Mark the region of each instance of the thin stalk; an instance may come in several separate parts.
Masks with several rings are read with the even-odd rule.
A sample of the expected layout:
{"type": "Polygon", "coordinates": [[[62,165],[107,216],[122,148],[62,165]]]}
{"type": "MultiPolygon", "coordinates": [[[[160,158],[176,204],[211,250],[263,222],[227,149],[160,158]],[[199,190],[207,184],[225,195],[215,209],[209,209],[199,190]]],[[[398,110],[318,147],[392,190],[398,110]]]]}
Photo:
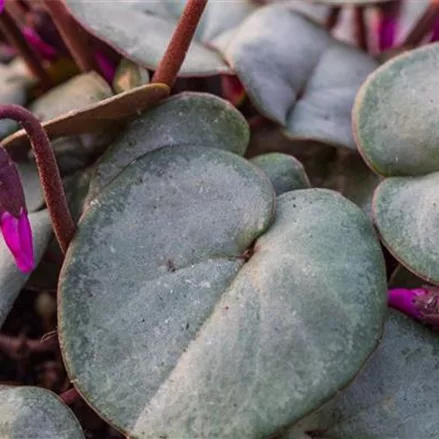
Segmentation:
{"type": "Polygon", "coordinates": [[[171,88],[174,84],[178,73],[183,63],[197,27],[203,12],[207,4],[208,0],[189,0],[187,3],[164,55],[152,79],[152,83],[163,83],[167,85],[171,88]]]}
{"type": "Polygon", "coordinates": [[[54,23],[76,64],[82,72],[95,71],[100,72],[98,64],[90,48],[87,34],[74,19],[65,5],[62,0],[44,0],[45,6],[51,16],[54,23]]]}
{"type": "Polygon", "coordinates": [[[365,21],[365,8],[361,6],[356,6],[354,9],[355,31],[355,36],[359,47],[366,52],[368,52],[368,40],[367,29],[365,21]]]}
{"type": "Polygon", "coordinates": [[[45,343],[39,340],[33,340],[21,335],[17,337],[9,336],[4,334],[0,334],[0,351],[6,354],[11,358],[16,359],[22,358],[27,356],[30,354],[39,354],[44,353],[51,352],[55,350],[57,345],[56,343],[45,343]]]}
{"type": "Polygon", "coordinates": [[[341,7],[337,6],[333,7],[331,7],[327,17],[326,19],[325,26],[328,31],[332,30],[336,25],[337,25],[341,10],[341,7]]]}
{"type": "Polygon", "coordinates": [[[427,34],[432,31],[435,23],[439,16],[439,0],[431,0],[426,10],[413,27],[407,36],[402,46],[405,47],[414,47],[421,43],[427,34]]]}
{"type": "Polygon", "coordinates": [[[71,405],[77,401],[82,399],[80,395],[74,387],[65,391],[59,395],[60,399],[67,405],[71,405]]]}
{"type": "Polygon", "coordinates": [[[29,138],[34,154],[46,202],[54,229],[55,235],[64,254],[75,232],[75,226],[69,210],[57,163],[47,135],[37,118],[29,111],[24,108],[17,105],[0,105],[0,119],[12,119],[20,123],[25,130],[29,138]]]}
{"type": "Polygon", "coordinates": [[[8,41],[10,45],[14,47],[18,54],[21,55],[32,74],[36,76],[44,86],[49,86],[51,82],[49,76],[36,53],[29,44],[14,20],[6,9],[0,14],[0,30],[8,41]]]}

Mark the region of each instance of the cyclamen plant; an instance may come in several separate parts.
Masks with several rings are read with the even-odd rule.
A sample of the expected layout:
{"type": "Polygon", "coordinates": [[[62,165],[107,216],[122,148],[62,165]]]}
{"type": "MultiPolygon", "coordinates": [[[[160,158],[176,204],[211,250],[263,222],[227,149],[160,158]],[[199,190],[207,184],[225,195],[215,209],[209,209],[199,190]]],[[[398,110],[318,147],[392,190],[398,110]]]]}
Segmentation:
{"type": "Polygon", "coordinates": [[[85,0],[10,1],[0,3],[0,37],[18,56],[0,67],[0,120],[11,119],[15,124],[6,126],[0,154],[0,250],[0,429],[6,437],[82,438],[89,437],[267,439],[353,438],[408,439],[439,436],[439,421],[425,408],[439,403],[439,380],[432,379],[436,365],[438,302],[439,270],[435,238],[437,151],[435,100],[439,44],[418,45],[437,41],[439,3],[432,1],[407,35],[400,38],[403,1],[325,1],[326,7],[296,1],[222,1],[92,2],[85,0]],[[343,24],[343,7],[353,6],[354,45],[335,39],[343,24]]]}

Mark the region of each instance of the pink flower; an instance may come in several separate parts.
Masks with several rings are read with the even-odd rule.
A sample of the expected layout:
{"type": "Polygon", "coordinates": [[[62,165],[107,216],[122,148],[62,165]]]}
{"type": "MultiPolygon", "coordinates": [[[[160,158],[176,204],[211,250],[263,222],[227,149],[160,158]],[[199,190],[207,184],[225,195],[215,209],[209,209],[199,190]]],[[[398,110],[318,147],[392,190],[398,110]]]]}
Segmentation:
{"type": "Polygon", "coordinates": [[[378,47],[380,51],[384,51],[393,47],[396,39],[398,29],[398,25],[401,9],[401,0],[394,0],[392,1],[381,4],[379,8],[378,29],[378,47]]]}
{"type": "Polygon", "coordinates": [[[378,45],[380,51],[384,51],[393,47],[397,31],[397,19],[393,17],[382,16],[379,25],[379,34],[378,45]]]}
{"type": "Polygon", "coordinates": [[[389,306],[402,312],[413,318],[434,326],[439,326],[439,288],[431,286],[426,286],[422,288],[410,289],[399,288],[388,290],[388,302],[389,306]]]}
{"type": "Polygon", "coordinates": [[[17,169],[4,148],[0,147],[0,230],[7,246],[11,252],[19,269],[23,272],[31,272],[34,268],[34,260],[32,234],[30,223],[28,218],[23,189],[17,169]]]}

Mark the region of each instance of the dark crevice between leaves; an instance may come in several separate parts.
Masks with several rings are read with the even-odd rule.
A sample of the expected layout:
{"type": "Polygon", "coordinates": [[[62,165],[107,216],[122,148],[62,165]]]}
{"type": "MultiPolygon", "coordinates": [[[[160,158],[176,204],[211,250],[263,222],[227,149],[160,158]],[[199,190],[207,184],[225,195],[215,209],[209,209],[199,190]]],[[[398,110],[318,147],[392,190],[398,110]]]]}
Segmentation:
{"type": "Polygon", "coordinates": [[[257,251],[258,250],[257,241],[257,239],[260,237],[256,238],[246,250],[242,253],[236,257],[236,259],[241,260],[246,264],[257,251]]]}

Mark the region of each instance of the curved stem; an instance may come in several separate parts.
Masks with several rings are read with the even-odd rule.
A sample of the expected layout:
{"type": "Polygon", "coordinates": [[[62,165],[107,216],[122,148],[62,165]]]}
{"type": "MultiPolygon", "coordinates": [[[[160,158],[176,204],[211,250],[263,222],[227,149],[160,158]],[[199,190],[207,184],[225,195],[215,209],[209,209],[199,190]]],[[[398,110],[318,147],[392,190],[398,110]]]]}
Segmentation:
{"type": "Polygon", "coordinates": [[[89,48],[90,47],[87,35],[74,19],[65,5],[62,0],[44,0],[44,4],[69,51],[78,67],[83,72],[93,71],[100,72],[98,64],[89,48]]]}
{"type": "Polygon", "coordinates": [[[330,31],[337,25],[340,15],[341,11],[341,7],[337,6],[333,7],[331,7],[325,22],[325,26],[328,31],[330,31]]]}
{"type": "Polygon", "coordinates": [[[171,88],[175,82],[178,73],[185,58],[199,22],[208,0],[189,0],[186,5],[162,60],[161,61],[152,79],[152,83],[163,83],[167,85],[171,88]]]}
{"type": "Polygon", "coordinates": [[[30,140],[34,153],[46,202],[52,222],[55,234],[62,251],[65,252],[75,232],[75,226],[69,210],[57,163],[47,135],[37,118],[29,111],[24,108],[17,105],[0,105],[0,120],[7,118],[12,119],[20,123],[25,130],[30,140]]]}
{"type": "Polygon", "coordinates": [[[60,399],[67,405],[71,405],[77,401],[81,400],[82,399],[80,395],[74,387],[65,391],[59,395],[60,399]]]}
{"type": "Polygon", "coordinates": [[[50,79],[39,58],[27,41],[17,24],[5,8],[0,15],[0,28],[3,33],[10,44],[14,47],[18,54],[22,56],[27,66],[33,75],[35,75],[41,82],[46,87],[50,85],[50,79]]]}
{"type": "Polygon", "coordinates": [[[410,48],[416,46],[421,43],[427,34],[432,31],[435,23],[439,16],[439,0],[431,0],[427,8],[417,22],[413,27],[407,36],[402,46],[410,48]]]}

